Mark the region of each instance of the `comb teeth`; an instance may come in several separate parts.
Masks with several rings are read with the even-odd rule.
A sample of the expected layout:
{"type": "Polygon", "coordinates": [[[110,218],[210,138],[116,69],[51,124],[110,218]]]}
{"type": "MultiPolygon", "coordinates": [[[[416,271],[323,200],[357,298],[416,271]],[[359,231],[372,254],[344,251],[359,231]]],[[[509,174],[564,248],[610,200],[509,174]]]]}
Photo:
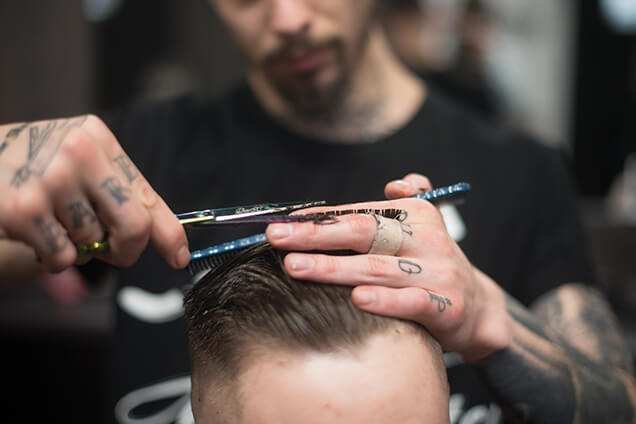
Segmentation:
{"type": "Polygon", "coordinates": [[[353,214],[374,214],[382,216],[386,218],[395,219],[399,217],[403,214],[404,210],[400,209],[349,209],[345,210],[337,210],[324,212],[325,215],[339,216],[353,214]]]}
{"type": "Polygon", "coordinates": [[[245,249],[244,248],[231,251],[217,254],[210,256],[191,260],[187,268],[188,272],[192,275],[196,275],[198,273],[203,271],[207,271],[215,268],[221,265],[232,258],[245,249]]]}
{"type": "Polygon", "coordinates": [[[189,264],[187,270],[193,275],[199,272],[215,268],[235,256],[246,248],[262,242],[266,241],[266,235],[263,233],[221,244],[204,249],[195,251],[191,253],[191,259],[189,264]]]}

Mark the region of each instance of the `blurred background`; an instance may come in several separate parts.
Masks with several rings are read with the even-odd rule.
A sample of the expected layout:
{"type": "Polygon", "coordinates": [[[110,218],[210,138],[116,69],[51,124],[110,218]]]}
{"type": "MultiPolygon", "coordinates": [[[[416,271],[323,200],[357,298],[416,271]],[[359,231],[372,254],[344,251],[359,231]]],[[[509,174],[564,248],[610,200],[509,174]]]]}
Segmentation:
{"type": "MultiPolygon", "coordinates": [[[[545,143],[560,149],[570,165],[599,278],[610,296],[636,353],[636,134],[636,0],[385,0],[390,7],[384,18],[385,27],[400,57],[424,78],[488,119],[523,129],[545,143]]],[[[189,91],[218,95],[241,77],[241,59],[205,0],[68,0],[61,2],[34,0],[1,0],[0,5],[0,123],[4,123],[103,111],[137,100],[170,97],[189,91]]],[[[21,391],[36,406],[14,403],[15,414],[81,422],[101,422],[111,414],[104,406],[108,368],[108,341],[114,324],[108,283],[90,290],[78,285],[72,274],[57,280],[52,277],[0,293],[0,339],[3,382],[12,390],[21,391]]]]}

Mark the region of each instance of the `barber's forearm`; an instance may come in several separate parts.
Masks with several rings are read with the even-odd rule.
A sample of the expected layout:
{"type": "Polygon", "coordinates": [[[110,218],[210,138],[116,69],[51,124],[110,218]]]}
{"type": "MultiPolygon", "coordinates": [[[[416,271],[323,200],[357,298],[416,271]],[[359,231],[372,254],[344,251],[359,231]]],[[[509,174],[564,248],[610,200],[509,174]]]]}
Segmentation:
{"type": "Polygon", "coordinates": [[[634,423],[634,406],[636,395],[633,377],[626,371],[604,362],[593,360],[578,350],[569,346],[567,342],[545,325],[534,314],[512,299],[508,300],[508,310],[512,318],[513,342],[509,347],[493,354],[476,364],[477,369],[494,392],[502,406],[522,422],[533,423],[586,423],[597,422],[634,423]]]}

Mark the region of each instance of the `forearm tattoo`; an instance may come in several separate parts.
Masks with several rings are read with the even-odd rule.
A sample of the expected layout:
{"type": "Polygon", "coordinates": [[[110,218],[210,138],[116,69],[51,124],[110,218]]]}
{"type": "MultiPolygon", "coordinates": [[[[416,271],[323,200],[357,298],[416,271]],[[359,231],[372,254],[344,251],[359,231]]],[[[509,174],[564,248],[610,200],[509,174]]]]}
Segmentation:
{"type": "Polygon", "coordinates": [[[620,332],[620,326],[616,317],[612,312],[611,307],[600,292],[591,287],[579,285],[565,294],[559,294],[539,299],[533,306],[535,313],[545,321],[558,334],[567,339],[568,344],[584,353],[592,359],[602,363],[606,363],[630,373],[634,373],[631,351],[626,341],[620,332]],[[579,316],[583,319],[575,319],[579,316]],[[563,305],[567,303],[567,308],[563,305]]]}
{"type": "MultiPolygon", "coordinates": [[[[507,298],[508,313],[519,325],[514,332],[512,345],[487,357],[475,366],[500,402],[506,413],[519,422],[546,423],[588,423],[597,422],[630,423],[634,420],[633,400],[617,369],[610,363],[596,361],[570,344],[565,336],[543,319],[562,319],[555,315],[550,318],[532,313],[512,298],[507,298]]],[[[602,346],[605,336],[602,332],[590,334],[602,346]]],[[[558,293],[547,294],[541,302],[551,302],[550,298],[558,298],[558,293]]],[[[580,320],[585,321],[586,317],[581,315],[580,320]]]]}
{"type": "Polygon", "coordinates": [[[13,130],[18,133],[26,129],[29,130],[27,153],[25,161],[18,168],[11,180],[10,185],[15,188],[19,188],[29,180],[32,175],[42,176],[46,169],[53,159],[65,137],[71,129],[82,125],[87,118],[85,116],[77,118],[72,118],[63,120],[51,121],[33,124],[26,124],[13,130]]]}

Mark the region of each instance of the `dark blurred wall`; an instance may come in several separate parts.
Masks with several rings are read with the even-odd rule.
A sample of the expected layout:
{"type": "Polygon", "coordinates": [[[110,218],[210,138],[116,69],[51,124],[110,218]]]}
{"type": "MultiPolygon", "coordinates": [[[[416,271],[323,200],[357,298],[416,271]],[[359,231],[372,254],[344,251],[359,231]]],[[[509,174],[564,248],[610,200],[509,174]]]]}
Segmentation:
{"type": "Polygon", "coordinates": [[[575,172],[580,193],[587,195],[605,195],[612,181],[622,169],[625,158],[629,152],[636,152],[636,36],[618,33],[600,13],[599,0],[587,0],[580,2],[577,77],[575,89],[573,127],[575,172]]]}
{"type": "Polygon", "coordinates": [[[241,76],[241,61],[226,32],[206,0],[137,0],[124,2],[123,6],[114,17],[98,25],[98,40],[100,77],[99,82],[99,107],[111,108],[141,97],[152,98],[172,96],[188,89],[213,95],[220,94],[241,76]]]}
{"type": "Polygon", "coordinates": [[[92,27],[82,17],[81,0],[50,1],[32,0],[1,0],[0,8],[0,122],[7,122],[39,119],[53,115],[61,116],[77,114],[93,109],[95,98],[95,35],[92,27]]]}

